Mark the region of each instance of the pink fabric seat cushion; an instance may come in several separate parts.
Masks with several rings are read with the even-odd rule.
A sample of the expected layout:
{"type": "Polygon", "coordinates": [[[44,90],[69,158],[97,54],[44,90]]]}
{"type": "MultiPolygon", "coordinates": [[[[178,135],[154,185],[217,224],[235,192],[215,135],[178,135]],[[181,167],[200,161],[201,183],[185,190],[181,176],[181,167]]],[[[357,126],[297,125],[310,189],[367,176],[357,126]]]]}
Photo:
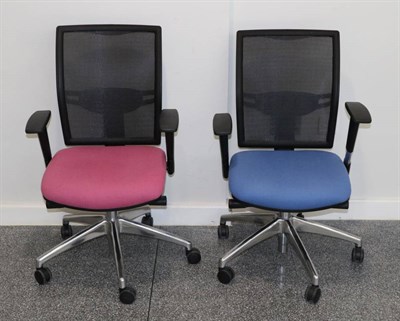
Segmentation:
{"type": "Polygon", "coordinates": [[[92,210],[109,210],[129,207],[145,203],[158,198],[163,194],[166,172],[166,160],[164,151],[156,147],[146,146],[86,146],[84,147],[74,147],[61,150],[53,157],[44,174],[42,181],[42,193],[45,199],[70,207],[92,210]]]}

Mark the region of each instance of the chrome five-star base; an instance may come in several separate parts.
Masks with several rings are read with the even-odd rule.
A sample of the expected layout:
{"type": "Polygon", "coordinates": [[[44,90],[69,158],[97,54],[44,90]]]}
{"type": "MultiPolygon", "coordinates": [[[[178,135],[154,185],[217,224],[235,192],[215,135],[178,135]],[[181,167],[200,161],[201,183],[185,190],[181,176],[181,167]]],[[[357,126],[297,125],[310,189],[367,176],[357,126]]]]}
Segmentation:
{"type": "Polygon", "coordinates": [[[81,244],[99,237],[106,236],[108,240],[110,248],[115,260],[119,285],[120,297],[121,302],[129,304],[135,300],[136,292],[133,288],[127,286],[125,280],[122,254],[120,240],[121,233],[143,236],[174,243],[182,246],[186,248],[186,255],[189,263],[194,264],[198,263],[201,259],[200,251],[192,246],[191,242],[151,226],[153,222],[150,213],[150,208],[146,207],[127,212],[121,213],[113,211],[102,214],[80,214],[66,215],[63,219],[63,225],[61,229],[61,235],[65,240],[55,247],[40,256],[36,260],[36,265],[35,278],[39,284],[44,284],[50,281],[51,277],[51,273],[49,269],[43,266],[44,263],[56,256],[81,244]],[[69,223],[72,222],[86,224],[93,224],[72,236],[72,229],[69,223]],[[146,215],[142,218],[142,223],[137,222],[132,220],[142,215],[146,215]]]}
{"type": "Polygon", "coordinates": [[[227,266],[227,263],[252,247],[261,242],[271,238],[278,235],[278,250],[282,253],[286,253],[288,241],[291,244],[303,264],[311,283],[307,288],[305,295],[306,300],[313,303],[317,303],[320,297],[321,293],[319,286],[319,277],[314,265],[298,233],[299,232],[305,232],[327,236],[351,242],[355,244],[352,254],[352,260],[356,262],[362,262],[364,257],[364,252],[362,248],[361,238],[354,235],[319,223],[307,221],[300,215],[296,216],[290,213],[271,213],[262,214],[254,213],[230,214],[221,216],[221,223],[218,229],[218,234],[219,238],[227,238],[229,235],[229,228],[226,224],[227,221],[251,222],[256,223],[265,222],[273,216],[273,220],[268,223],[255,233],[238,244],[225,254],[219,261],[219,268],[218,277],[219,281],[225,284],[229,283],[234,277],[234,273],[233,269],[227,266]]]}

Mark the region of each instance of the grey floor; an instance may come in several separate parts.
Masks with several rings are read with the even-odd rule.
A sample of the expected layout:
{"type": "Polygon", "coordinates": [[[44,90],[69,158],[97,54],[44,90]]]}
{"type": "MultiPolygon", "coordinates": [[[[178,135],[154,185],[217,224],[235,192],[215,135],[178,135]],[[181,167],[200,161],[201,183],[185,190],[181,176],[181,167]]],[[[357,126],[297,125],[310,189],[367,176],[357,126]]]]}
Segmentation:
{"type": "Polygon", "coordinates": [[[287,255],[278,254],[275,238],[253,248],[230,264],[236,274],[235,279],[228,285],[220,284],[216,278],[218,259],[226,251],[255,230],[257,226],[236,225],[231,228],[231,237],[227,240],[218,240],[215,227],[163,227],[167,230],[189,239],[201,250],[203,259],[198,265],[188,265],[184,253],[184,249],[172,244],[133,236],[122,236],[122,248],[125,260],[126,278],[129,284],[137,289],[137,299],[131,306],[119,303],[115,268],[105,239],[94,240],[53,259],[46,264],[54,275],[49,285],[40,286],[34,281],[35,257],[60,242],[59,227],[0,227],[0,320],[252,320],[400,320],[400,221],[329,221],[329,225],[349,231],[362,236],[364,241],[365,259],[362,264],[351,263],[350,255],[353,245],[339,240],[304,234],[302,238],[319,272],[322,296],[318,305],[311,305],[304,301],[303,296],[308,281],[300,262],[291,249],[287,255]]]}

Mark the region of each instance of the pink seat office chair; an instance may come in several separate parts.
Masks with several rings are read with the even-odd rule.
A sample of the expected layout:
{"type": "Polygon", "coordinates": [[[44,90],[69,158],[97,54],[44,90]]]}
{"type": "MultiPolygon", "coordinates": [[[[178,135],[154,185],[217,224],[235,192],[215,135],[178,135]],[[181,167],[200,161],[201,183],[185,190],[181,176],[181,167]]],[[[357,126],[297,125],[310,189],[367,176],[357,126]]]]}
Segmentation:
{"type": "Polygon", "coordinates": [[[127,285],[124,276],[120,237],[120,233],[139,235],[175,243],[185,247],[188,262],[194,264],[201,260],[200,252],[188,241],[153,227],[153,219],[150,213],[149,205],[166,205],[166,198],[163,194],[166,172],[174,174],[174,135],[178,127],[178,114],[176,110],[161,110],[161,28],[157,26],[115,25],[85,25],[81,26],[61,26],[57,28],[56,49],[57,95],[65,145],[79,145],[60,150],[52,158],[46,127],[51,115],[50,111],[37,111],[29,118],[25,132],[38,134],[45,162],[47,167],[43,177],[41,189],[47,208],[71,208],[94,212],[86,214],[72,214],[64,217],[60,233],[64,241],[36,259],[35,278],[40,285],[51,281],[51,271],[43,265],[51,258],[95,238],[106,236],[113,250],[117,271],[121,302],[128,304],[135,300],[136,291],[127,285]],[[89,224],[87,228],[74,235],[69,222],[89,224]],[[163,150],[151,145],[160,145],[162,131],[166,138],[167,158],[163,150]],[[132,220],[143,215],[141,223],[132,220]],[[127,208],[131,211],[119,213],[127,208]]]}

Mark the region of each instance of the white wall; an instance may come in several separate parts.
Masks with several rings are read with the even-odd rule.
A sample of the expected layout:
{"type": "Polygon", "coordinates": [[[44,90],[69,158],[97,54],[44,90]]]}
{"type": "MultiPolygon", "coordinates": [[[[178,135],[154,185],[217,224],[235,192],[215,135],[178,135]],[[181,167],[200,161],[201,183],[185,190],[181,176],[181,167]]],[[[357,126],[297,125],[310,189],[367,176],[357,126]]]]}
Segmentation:
{"type": "MultiPolygon", "coordinates": [[[[38,109],[50,109],[53,113],[49,128],[50,141],[53,152],[64,147],[57,109],[54,54],[56,26],[70,24],[153,24],[163,26],[163,108],[178,108],[180,115],[180,125],[176,141],[176,174],[167,179],[166,191],[169,201],[168,208],[155,211],[159,224],[215,224],[220,214],[226,212],[227,184],[222,178],[218,142],[212,134],[211,122],[214,113],[229,111],[234,117],[234,66],[235,32],[240,29],[267,28],[294,28],[333,29],[341,31],[341,96],[336,141],[333,151],[344,156],[348,119],[344,111],[344,102],[359,100],[369,107],[373,118],[373,124],[360,129],[351,172],[353,191],[351,208],[347,211],[331,211],[322,218],[399,219],[400,189],[399,74],[399,1],[371,2],[328,2],[277,1],[253,2],[166,1],[152,2],[126,1],[84,1],[32,1],[1,1],[1,115],[1,185],[0,224],[59,224],[60,213],[46,211],[39,188],[44,165],[37,139],[24,135],[25,122],[32,112],[38,109]]],[[[229,143],[232,151],[237,150],[235,134],[229,143]]]]}

